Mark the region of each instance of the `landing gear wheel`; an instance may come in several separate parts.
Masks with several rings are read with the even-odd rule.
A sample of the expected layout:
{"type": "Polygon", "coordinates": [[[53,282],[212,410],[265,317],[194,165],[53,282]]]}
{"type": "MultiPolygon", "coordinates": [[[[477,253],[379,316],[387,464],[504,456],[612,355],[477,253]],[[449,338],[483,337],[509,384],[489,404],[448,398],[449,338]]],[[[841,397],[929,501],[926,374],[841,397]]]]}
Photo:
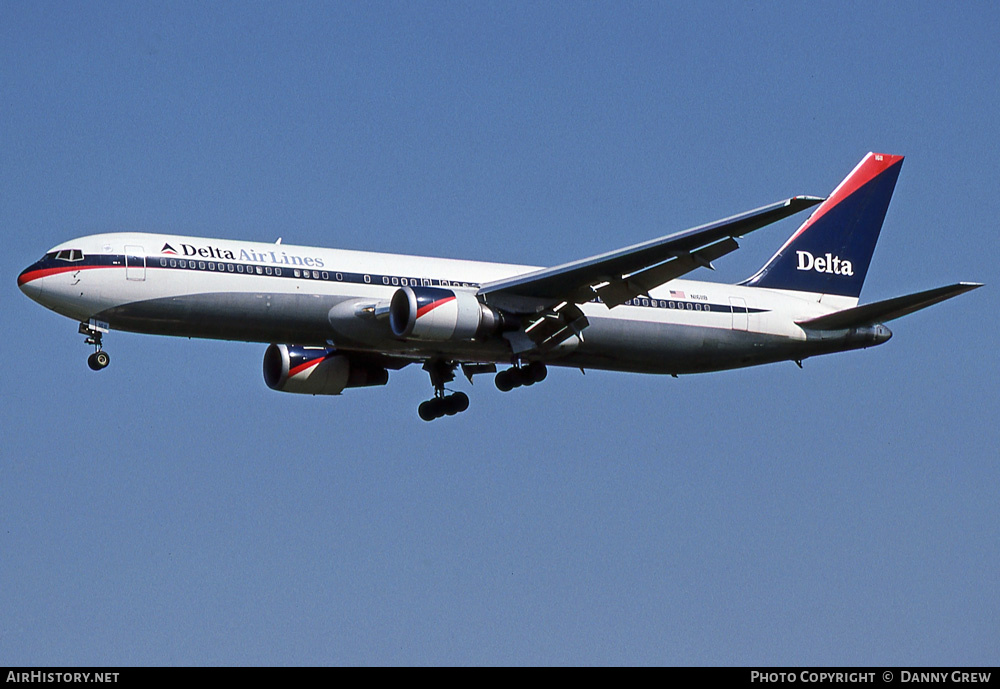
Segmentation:
{"type": "Polygon", "coordinates": [[[498,373],[495,378],[495,386],[502,392],[510,392],[516,385],[513,374],[510,372],[515,369],[508,369],[510,370],[505,370],[498,373]]]}
{"type": "Polygon", "coordinates": [[[436,413],[436,399],[433,399],[422,402],[418,407],[418,414],[423,421],[431,421],[438,417],[436,413]]]}
{"type": "Polygon", "coordinates": [[[470,401],[467,395],[461,392],[457,392],[448,397],[443,398],[446,404],[445,414],[450,415],[454,415],[463,412],[468,409],[470,401]]]}
{"type": "Polygon", "coordinates": [[[547,367],[541,362],[536,361],[529,364],[524,370],[527,377],[532,383],[542,382],[547,376],[547,367]]]}
{"type": "Polygon", "coordinates": [[[88,365],[92,370],[97,371],[102,369],[108,366],[110,362],[110,358],[108,354],[102,350],[93,353],[88,358],[88,365]]]}

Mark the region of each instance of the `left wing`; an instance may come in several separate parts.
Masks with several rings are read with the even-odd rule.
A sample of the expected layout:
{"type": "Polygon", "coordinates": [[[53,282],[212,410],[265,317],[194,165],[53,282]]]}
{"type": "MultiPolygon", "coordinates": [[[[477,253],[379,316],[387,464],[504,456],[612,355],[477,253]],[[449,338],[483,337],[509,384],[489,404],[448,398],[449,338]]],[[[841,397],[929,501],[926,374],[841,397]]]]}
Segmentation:
{"type": "Polygon", "coordinates": [[[822,197],[798,196],[783,201],[691,229],[604,254],[482,285],[477,293],[488,305],[513,313],[528,315],[524,329],[503,334],[517,355],[548,351],[574,335],[582,339],[582,331],[590,324],[578,305],[598,297],[610,309],[702,266],[711,268],[711,261],[738,249],[736,238],[822,202],[822,197]]]}
{"type": "Polygon", "coordinates": [[[712,261],[739,247],[734,239],[822,202],[822,197],[798,196],[786,200],[701,226],[618,250],[546,269],[482,285],[478,292],[487,304],[516,313],[534,313],[562,302],[578,304],[589,302],[597,296],[611,309],[658,286],[683,275],[700,266],[709,267],[712,261]]]}

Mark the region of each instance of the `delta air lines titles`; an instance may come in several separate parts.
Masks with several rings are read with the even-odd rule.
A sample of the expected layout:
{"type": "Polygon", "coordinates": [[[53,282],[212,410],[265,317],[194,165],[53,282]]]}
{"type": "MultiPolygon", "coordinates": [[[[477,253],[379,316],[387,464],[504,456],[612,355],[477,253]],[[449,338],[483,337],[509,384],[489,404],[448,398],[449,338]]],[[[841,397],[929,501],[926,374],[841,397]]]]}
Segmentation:
{"type": "Polygon", "coordinates": [[[290,255],[284,251],[258,251],[241,247],[238,252],[209,245],[200,247],[185,243],[179,243],[180,252],[169,243],[165,243],[160,253],[168,255],[195,256],[224,260],[264,263],[321,268],[325,266],[322,258],[314,257],[290,255]]]}

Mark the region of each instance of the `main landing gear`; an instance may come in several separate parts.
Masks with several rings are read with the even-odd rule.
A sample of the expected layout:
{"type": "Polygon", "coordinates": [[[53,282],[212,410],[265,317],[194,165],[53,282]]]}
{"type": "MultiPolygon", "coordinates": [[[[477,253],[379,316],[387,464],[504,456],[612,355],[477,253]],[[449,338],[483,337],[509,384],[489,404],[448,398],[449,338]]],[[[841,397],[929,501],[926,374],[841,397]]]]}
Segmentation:
{"type": "MultiPolygon", "coordinates": [[[[425,363],[423,367],[429,374],[435,391],[434,398],[421,403],[418,408],[418,415],[426,422],[448,415],[454,415],[469,409],[469,398],[465,393],[459,392],[448,394],[444,385],[453,381],[457,363],[441,360],[432,360],[425,363]]],[[[516,365],[497,374],[494,382],[499,390],[506,392],[517,387],[531,385],[543,381],[547,376],[547,368],[542,362],[537,361],[522,365],[516,365]]],[[[487,372],[482,370],[473,370],[469,368],[466,372],[470,379],[473,374],[487,372]]],[[[496,370],[493,365],[489,365],[488,371],[496,370]]]]}
{"type": "Polygon", "coordinates": [[[525,366],[516,366],[498,373],[495,378],[495,384],[498,389],[503,392],[507,392],[517,387],[533,385],[535,383],[543,381],[547,375],[547,368],[542,362],[534,361],[525,366]]]}
{"type": "Polygon", "coordinates": [[[110,362],[110,358],[107,352],[103,351],[102,346],[102,341],[103,333],[108,332],[107,324],[92,320],[79,325],[79,334],[87,335],[84,343],[95,346],[95,352],[88,357],[88,366],[95,371],[101,370],[107,367],[110,362]]]}
{"type": "Polygon", "coordinates": [[[446,395],[445,384],[454,380],[454,373],[456,365],[450,362],[438,360],[426,362],[423,367],[430,374],[431,382],[435,390],[435,397],[422,403],[418,406],[418,414],[423,421],[430,421],[448,415],[454,415],[469,409],[469,398],[465,393],[457,392],[446,395]]]}

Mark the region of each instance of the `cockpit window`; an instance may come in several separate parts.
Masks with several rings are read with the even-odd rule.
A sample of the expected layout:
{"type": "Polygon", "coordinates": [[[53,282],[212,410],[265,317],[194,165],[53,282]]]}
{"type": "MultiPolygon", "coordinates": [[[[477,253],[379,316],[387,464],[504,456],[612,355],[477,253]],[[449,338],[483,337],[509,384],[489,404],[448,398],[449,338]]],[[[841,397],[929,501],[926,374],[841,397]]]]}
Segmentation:
{"type": "Polygon", "coordinates": [[[82,261],[84,257],[82,250],[76,249],[70,249],[66,250],[62,250],[55,253],[55,258],[57,259],[71,262],[82,261]]]}

